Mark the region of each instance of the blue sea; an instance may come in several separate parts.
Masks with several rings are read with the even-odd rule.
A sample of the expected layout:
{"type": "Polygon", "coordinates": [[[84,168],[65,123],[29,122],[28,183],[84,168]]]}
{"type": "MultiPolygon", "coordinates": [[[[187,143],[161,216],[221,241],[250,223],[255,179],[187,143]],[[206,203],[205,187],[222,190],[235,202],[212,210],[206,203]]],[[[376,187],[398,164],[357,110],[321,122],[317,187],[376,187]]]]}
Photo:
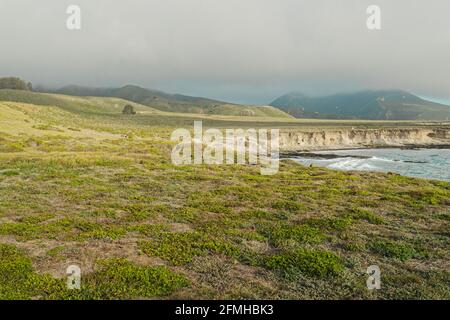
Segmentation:
{"type": "Polygon", "coordinates": [[[303,165],[315,165],[340,170],[355,170],[366,171],[393,172],[407,176],[450,181],[450,149],[404,149],[388,148],[386,149],[365,149],[349,150],[327,151],[317,151],[313,153],[316,155],[334,155],[337,157],[330,159],[304,156],[292,158],[303,165]]]}

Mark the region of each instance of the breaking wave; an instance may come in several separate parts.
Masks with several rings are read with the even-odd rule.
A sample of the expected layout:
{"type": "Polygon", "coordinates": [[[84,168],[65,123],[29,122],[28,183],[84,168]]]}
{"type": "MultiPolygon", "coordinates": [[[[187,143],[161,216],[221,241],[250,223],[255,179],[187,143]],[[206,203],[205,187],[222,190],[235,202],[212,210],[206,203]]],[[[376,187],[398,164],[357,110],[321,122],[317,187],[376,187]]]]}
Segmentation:
{"type": "Polygon", "coordinates": [[[448,169],[450,166],[450,149],[427,149],[413,150],[391,149],[361,149],[357,150],[328,151],[318,152],[314,153],[317,154],[335,155],[337,157],[331,158],[325,158],[299,157],[292,159],[304,165],[316,165],[337,170],[352,170],[367,171],[390,172],[396,172],[403,175],[444,180],[450,181],[450,172],[448,169]]]}

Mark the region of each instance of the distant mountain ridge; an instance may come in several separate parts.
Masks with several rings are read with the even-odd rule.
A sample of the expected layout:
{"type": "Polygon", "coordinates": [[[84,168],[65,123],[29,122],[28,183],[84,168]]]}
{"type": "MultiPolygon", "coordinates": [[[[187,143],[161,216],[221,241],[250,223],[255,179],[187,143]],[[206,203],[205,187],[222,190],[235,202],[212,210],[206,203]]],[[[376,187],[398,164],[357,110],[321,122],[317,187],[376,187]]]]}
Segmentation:
{"type": "Polygon", "coordinates": [[[71,85],[55,90],[51,90],[39,89],[43,92],[63,94],[67,95],[78,96],[111,97],[120,98],[151,107],[158,110],[169,112],[204,114],[230,115],[237,116],[257,116],[290,118],[292,117],[279,109],[269,106],[251,106],[235,104],[206,98],[189,96],[178,94],[171,94],[156,90],[148,89],[133,85],[128,85],[118,88],[94,88],[71,85]]]}
{"type": "Polygon", "coordinates": [[[386,120],[450,120],[450,106],[440,104],[425,100],[408,92],[400,90],[377,90],[375,91],[363,91],[352,93],[347,93],[337,94],[320,97],[310,97],[299,92],[293,92],[282,96],[273,101],[270,105],[278,108],[297,118],[316,118],[349,119],[386,120]]]}

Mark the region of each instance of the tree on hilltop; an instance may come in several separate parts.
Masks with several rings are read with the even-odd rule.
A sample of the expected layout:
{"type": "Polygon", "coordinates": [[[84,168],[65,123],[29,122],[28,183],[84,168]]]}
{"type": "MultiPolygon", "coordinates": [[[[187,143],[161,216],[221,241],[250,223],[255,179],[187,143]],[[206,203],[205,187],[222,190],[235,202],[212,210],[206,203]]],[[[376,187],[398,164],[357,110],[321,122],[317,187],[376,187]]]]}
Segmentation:
{"type": "Polygon", "coordinates": [[[5,78],[0,78],[0,89],[8,89],[21,90],[32,91],[32,84],[21,79],[16,77],[3,77],[5,78]]]}

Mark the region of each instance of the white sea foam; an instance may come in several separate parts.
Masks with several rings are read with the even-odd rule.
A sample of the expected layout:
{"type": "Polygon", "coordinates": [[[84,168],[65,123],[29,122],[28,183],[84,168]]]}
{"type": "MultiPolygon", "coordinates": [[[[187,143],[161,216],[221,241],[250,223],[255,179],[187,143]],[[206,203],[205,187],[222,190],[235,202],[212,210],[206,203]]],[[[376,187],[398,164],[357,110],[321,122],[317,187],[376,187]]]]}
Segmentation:
{"type": "Polygon", "coordinates": [[[370,158],[370,159],[378,161],[389,162],[403,162],[400,160],[395,160],[384,158],[382,158],[374,156],[370,158]]]}
{"type": "Polygon", "coordinates": [[[327,152],[334,154],[344,155],[348,156],[331,159],[297,158],[296,161],[305,165],[311,164],[331,168],[329,169],[346,170],[379,171],[390,172],[396,172],[404,175],[450,181],[450,171],[446,168],[450,168],[450,149],[425,149],[415,150],[393,149],[365,149],[367,150],[350,151],[352,150],[327,152]],[[368,156],[369,158],[362,159],[358,156],[368,156]]]}
{"type": "Polygon", "coordinates": [[[372,164],[370,164],[370,159],[348,158],[344,160],[338,161],[327,166],[328,167],[333,169],[346,170],[377,170],[378,168],[372,164]]]}

